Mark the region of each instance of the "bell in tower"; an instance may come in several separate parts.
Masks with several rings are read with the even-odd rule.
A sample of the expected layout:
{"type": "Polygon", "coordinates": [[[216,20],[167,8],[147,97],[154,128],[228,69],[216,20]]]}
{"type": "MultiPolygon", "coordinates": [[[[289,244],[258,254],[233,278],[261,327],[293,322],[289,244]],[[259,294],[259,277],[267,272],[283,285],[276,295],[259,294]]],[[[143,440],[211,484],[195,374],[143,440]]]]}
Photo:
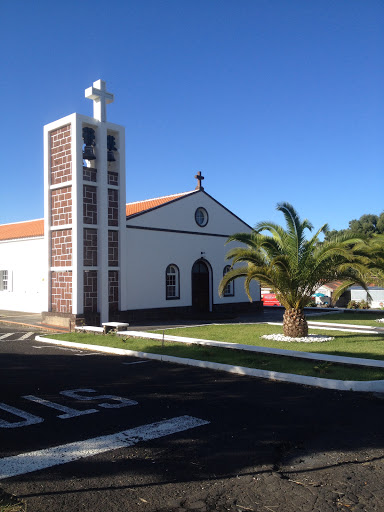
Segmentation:
{"type": "Polygon", "coordinates": [[[95,133],[94,129],[88,127],[84,127],[82,131],[82,134],[85,145],[83,152],[83,159],[89,161],[95,160],[96,158],[93,147],[95,146],[95,133]]]}

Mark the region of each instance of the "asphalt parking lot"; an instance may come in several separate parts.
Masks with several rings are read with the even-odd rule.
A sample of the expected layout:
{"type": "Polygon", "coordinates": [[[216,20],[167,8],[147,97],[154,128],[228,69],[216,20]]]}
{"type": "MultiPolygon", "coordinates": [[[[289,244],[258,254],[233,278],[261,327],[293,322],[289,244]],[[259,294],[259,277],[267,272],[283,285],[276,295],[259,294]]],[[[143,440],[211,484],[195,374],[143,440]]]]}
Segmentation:
{"type": "Polygon", "coordinates": [[[33,331],[12,329],[3,325],[0,329],[0,369],[5,385],[0,387],[1,487],[25,500],[28,512],[54,512],[139,510],[158,512],[209,511],[326,511],[353,510],[382,511],[384,499],[382,485],[384,474],[383,434],[384,400],[375,396],[331,391],[279,383],[171,364],[48,345],[34,341],[33,331]],[[95,452],[95,439],[103,449],[95,452]]]}

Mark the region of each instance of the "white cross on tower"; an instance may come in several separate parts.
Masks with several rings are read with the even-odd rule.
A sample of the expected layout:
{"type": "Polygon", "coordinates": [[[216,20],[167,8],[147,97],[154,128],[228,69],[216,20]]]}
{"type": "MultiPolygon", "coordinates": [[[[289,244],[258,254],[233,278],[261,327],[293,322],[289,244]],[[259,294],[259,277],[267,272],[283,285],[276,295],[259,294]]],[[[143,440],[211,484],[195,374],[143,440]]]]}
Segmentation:
{"type": "Polygon", "coordinates": [[[99,80],[94,82],[92,87],[87,88],[85,91],[85,98],[93,100],[93,117],[99,121],[106,122],[106,105],[114,101],[114,95],[106,91],[106,82],[102,80],[99,80]]]}

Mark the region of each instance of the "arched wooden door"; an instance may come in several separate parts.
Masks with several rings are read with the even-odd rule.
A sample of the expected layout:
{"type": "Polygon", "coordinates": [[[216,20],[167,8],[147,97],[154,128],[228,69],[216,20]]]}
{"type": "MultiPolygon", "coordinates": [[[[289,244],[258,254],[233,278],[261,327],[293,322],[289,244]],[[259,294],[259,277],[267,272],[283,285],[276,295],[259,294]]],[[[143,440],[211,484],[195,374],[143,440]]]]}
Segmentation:
{"type": "Polygon", "coordinates": [[[201,313],[205,313],[210,311],[210,277],[209,268],[206,262],[202,260],[197,260],[194,264],[192,268],[192,307],[194,312],[201,313]]]}

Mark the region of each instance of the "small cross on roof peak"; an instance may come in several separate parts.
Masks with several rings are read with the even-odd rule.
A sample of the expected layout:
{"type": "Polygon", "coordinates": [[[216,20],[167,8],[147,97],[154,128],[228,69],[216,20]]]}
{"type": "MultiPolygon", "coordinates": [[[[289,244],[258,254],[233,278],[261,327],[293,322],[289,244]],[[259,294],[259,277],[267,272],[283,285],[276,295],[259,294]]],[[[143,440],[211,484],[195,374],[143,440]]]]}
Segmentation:
{"type": "Polygon", "coordinates": [[[202,176],[201,171],[198,171],[196,176],[195,177],[198,181],[198,183],[196,187],[195,186],[195,190],[204,190],[204,188],[201,183],[204,178],[204,176],[202,176]]]}

